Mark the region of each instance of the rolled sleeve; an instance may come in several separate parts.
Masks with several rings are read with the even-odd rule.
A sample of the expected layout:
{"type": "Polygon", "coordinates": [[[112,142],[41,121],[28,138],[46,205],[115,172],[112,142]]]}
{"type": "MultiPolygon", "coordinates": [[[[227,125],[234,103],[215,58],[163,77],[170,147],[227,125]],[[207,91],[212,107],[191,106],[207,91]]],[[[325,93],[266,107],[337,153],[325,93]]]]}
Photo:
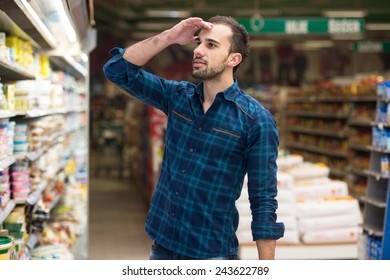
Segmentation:
{"type": "Polygon", "coordinates": [[[278,204],[275,198],[277,194],[277,179],[276,175],[277,171],[276,159],[277,159],[279,140],[277,127],[273,117],[268,111],[262,110],[259,117],[253,122],[248,134],[248,145],[246,151],[248,174],[248,191],[252,216],[252,223],[251,225],[253,240],[268,239],[276,240],[284,236],[284,223],[276,223],[276,211],[278,204]]]}
{"type": "Polygon", "coordinates": [[[123,55],[126,49],[118,48],[114,48],[109,52],[113,56],[103,67],[103,72],[108,80],[114,83],[134,97],[138,99],[142,102],[152,106],[162,111],[167,115],[169,94],[172,91],[172,87],[176,85],[178,82],[163,79],[141,69],[141,67],[130,62],[123,58],[123,55]]]}

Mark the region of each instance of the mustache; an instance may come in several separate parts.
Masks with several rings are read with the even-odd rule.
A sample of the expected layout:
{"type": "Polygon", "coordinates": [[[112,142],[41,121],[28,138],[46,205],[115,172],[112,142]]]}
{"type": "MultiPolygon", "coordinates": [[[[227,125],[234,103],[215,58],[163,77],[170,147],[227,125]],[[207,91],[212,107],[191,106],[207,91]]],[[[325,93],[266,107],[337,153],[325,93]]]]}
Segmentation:
{"type": "Polygon", "coordinates": [[[194,62],[198,62],[206,64],[208,63],[200,57],[194,57],[193,60],[193,64],[194,62]]]}

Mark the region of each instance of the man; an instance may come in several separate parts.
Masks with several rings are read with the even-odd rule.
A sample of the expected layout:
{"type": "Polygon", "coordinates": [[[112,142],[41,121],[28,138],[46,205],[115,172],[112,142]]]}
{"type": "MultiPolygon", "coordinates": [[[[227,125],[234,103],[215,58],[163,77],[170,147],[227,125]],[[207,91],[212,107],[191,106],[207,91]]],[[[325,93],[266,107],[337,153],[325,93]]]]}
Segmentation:
{"type": "Polygon", "coordinates": [[[275,122],[271,114],[256,101],[241,91],[233,75],[238,66],[248,56],[248,33],[231,17],[215,16],[207,22],[199,18],[187,18],[173,27],[153,37],[137,43],[124,50],[117,48],[111,51],[113,58],[103,67],[106,77],[140,100],[163,111],[168,117],[166,143],[160,177],[152,200],[145,227],[146,231],[155,242],[152,248],[151,259],[236,259],[238,252],[238,242],[235,232],[238,225],[238,213],[234,203],[240,195],[245,174],[248,173],[248,189],[253,219],[252,224],[253,240],[256,241],[260,259],[274,259],[275,249],[275,241],[284,235],[284,225],[276,222],[277,200],[276,162],[278,145],[278,134],[275,122]],[[140,69],[151,58],[167,47],[173,44],[187,45],[196,42],[193,58],[193,77],[202,80],[197,86],[186,81],[181,82],[165,80],[140,69]]]}

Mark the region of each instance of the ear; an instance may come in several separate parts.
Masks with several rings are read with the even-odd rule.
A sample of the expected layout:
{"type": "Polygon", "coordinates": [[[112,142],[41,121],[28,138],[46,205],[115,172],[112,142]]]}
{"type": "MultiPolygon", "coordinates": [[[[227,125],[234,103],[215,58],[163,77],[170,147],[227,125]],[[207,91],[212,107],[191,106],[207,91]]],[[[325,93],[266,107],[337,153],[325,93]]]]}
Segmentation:
{"type": "Polygon", "coordinates": [[[239,53],[231,53],[229,59],[229,63],[228,63],[232,68],[239,64],[242,60],[242,55],[239,53]]]}

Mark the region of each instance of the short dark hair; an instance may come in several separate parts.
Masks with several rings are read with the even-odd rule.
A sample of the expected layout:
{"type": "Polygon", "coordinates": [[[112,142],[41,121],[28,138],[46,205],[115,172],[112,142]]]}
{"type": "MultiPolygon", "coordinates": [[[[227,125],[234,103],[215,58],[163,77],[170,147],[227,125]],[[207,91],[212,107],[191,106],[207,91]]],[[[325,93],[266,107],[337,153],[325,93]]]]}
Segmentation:
{"type": "MultiPolygon", "coordinates": [[[[231,43],[230,53],[240,53],[242,56],[242,63],[248,57],[249,53],[249,35],[245,28],[236,21],[233,17],[229,16],[222,16],[218,15],[209,19],[208,22],[216,24],[222,24],[226,25],[230,27],[233,33],[231,43]]],[[[233,73],[235,73],[241,63],[233,67],[233,73]]]]}

